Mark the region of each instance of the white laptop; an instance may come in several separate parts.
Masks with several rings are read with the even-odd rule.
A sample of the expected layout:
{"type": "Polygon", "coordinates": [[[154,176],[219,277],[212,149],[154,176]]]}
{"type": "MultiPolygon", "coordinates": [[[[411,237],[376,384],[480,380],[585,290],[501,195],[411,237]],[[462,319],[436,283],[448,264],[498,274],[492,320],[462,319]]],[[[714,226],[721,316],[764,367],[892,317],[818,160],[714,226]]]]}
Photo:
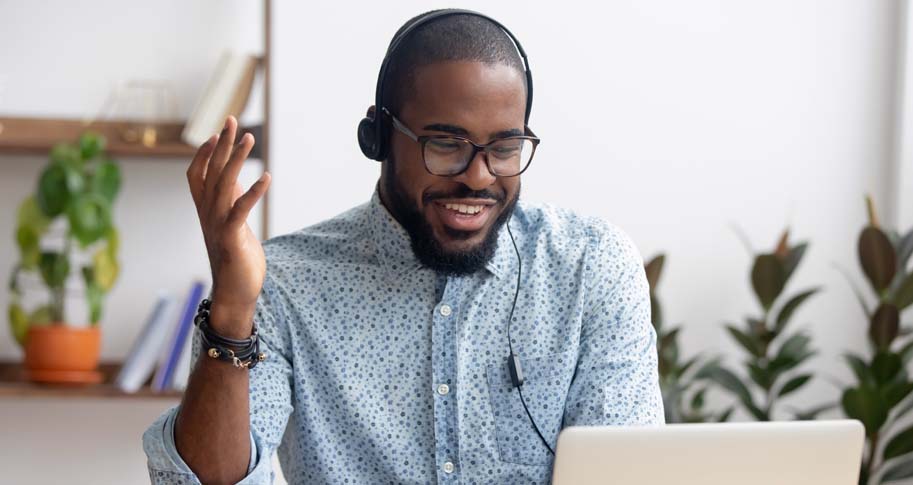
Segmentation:
{"type": "Polygon", "coordinates": [[[864,439],[864,426],[857,420],[810,421],[755,423],[671,424],[663,426],[625,427],[570,427],[563,429],[559,436],[553,473],[553,485],[586,485],[597,484],[630,485],[857,485],[864,439]]]}

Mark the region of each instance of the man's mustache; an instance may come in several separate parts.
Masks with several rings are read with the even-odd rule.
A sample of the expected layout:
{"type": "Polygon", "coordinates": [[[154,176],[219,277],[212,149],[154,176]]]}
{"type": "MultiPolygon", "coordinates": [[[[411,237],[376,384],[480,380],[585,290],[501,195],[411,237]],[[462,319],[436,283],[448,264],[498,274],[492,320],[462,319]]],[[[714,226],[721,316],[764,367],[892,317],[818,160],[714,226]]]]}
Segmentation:
{"type": "Polygon", "coordinates": [[[504,194],[497,194],[487,189],[479,190],[472,190],[464,186],[457,190],[446,193],[440,192],[431,192],[423,194],[423,203],[427,204],[437,199],[471,198],[472,199],[487,199],[499,203],[503,202],[506,198],[504,194]]]}

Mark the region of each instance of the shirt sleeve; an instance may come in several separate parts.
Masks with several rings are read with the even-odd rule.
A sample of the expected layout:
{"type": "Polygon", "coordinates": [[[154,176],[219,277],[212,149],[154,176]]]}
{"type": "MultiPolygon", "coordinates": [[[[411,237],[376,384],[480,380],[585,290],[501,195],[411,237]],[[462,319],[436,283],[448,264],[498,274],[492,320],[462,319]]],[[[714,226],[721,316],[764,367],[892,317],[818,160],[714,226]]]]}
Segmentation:
{"type": "MultiPolygon", "coordinates": [[[[279,295],[268,273],[258,300],[254,320],[257,326],[260,340],[260,349],[268,357],[249,371],[251,453],[247,476],[237,485],[264,485],[273,483],[275,476],[272,466],[272,458],[283,436],[287,422],[292,410],[291,399],[293,376],[287,320],[277,299],[279,295]]],[[[173,432],[175,419],[181,406],[175,406],[158,417],[143,434],[143,445],[147,458],[148,471],[153,485],[182,483],[197,484],[202,483],[177,452],[173,432]]],[[[196,362],[200,355],[201,345],[198,331],[193,331],[191,362],[196,362]]]]}
{"type": "Polygon", "coordinates": [[[617,227],[610,225],[600,236],[594,237],[587,254],[584,274],[586,295],[582,323],[577,371],[569,389],[564,418],[564,426],[627,425],[657,425],[665,423],[663,403],[659,386],[656,334],[651,322],[651,310],[649,288],[641,255],[629,237],[617,227]]]}

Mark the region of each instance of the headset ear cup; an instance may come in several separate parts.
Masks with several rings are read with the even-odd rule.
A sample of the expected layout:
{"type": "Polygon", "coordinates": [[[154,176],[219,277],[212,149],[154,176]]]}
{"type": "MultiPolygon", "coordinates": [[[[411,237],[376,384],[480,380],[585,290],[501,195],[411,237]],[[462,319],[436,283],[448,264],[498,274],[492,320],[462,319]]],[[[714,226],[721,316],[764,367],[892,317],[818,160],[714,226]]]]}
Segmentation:
{"type": "Polygon", "coordinates": [[[358,142],[363,154],[368,158],[374,160],[378,160],[379,150],[380,148],[377,143],[374,123],[373,119],[366,117],[360,121],[357,130],[357,134],[358,142]]]}

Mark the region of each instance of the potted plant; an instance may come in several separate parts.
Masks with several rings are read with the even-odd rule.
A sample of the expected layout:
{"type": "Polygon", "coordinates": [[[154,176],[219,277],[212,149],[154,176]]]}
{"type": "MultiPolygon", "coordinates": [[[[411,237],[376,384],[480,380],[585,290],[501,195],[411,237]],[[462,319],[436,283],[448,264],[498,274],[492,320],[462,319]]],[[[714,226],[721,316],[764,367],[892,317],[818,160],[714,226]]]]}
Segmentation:
{"type": "Polygon", "coordinates": [[[112,223],[112,205],[122,183],[118,165],[104,154],[104,137],[88,133],[80,137],[77,144],[59,144],[52,149],[49,162],[40,175],[35,193],[25,198],[19,206],[15,237],[20,253],[20,261],[13,266],[9,281],[11,297],[8,312],[13,336],[24,349],[26,373],[31,380],[53,382],[98,382],[102,376],[96,371],[100,350],[100,332],[98,326],[102,313],[103,298],[117,279],[119,268],[117,260],[118,234],[112,223]],[[88,326],[70,325],[65,321],[66,283],[76,271],[80,272],[89,309],[88,326]],[[29,276],[35,278],[48,289],[49,296],[46,302],[28,310],[24,307],[22,279],[29,276]]]}
{"type": "Polygon", "coordinates": [[[861,421],[866,429],[866,449],[861,466],[860,485],[892,482],[913,477],[913,428],[907,419],[913,407],[913,381],[906,367],[913,356],[913,326],[902,324],[901,317],[906,309],[913,307],[913,274],[907,269],[913,250],[913,228],[902,234],[880,225],[871,198],[866,198],[869,222],[860,233],[857,243],[858,260],[869,285],[871,296],[867,298],[854,284],[848,273],[844,272],[851,284],[866,318],[869,351],[866,356],[848,351],[844,356],[855,377],[856,382],[844,388],[840,403],[845,415],[861,421]]]}
{"type": "MultiPolygon", "coordinates": [[[[750,379],[744,379],[733,371],[721,365],[710,368],[703,374],[714,380],[724,389],[735,396],[746,412],[757,421],[773,421],[776,406],[786,396],[805,386],[812,378],[812,373],[799,370],[800,365],[816,353],[810,346],[811,338],[805,332],[799,331],[788,335],[786,328],[796,310],[809,298],[818,292],[820,288],[810,288],[788,297],[784,296],[784,290],[806,252],[808,244],[804,242],[794,245],[789,244],[789,230],[782,233],[774,252],[755,254],[750,279],[753,289],[761,308],[761,314],[745,317],[745,324],[740,327],[731,323],[725,325],[729,334],[747,355],[744,360],[745,372],[750,379]]],[[[796,419],[814,419],[817,415],[833,406],[829,404],[806,410],[791,410],[796,419]]]]}

